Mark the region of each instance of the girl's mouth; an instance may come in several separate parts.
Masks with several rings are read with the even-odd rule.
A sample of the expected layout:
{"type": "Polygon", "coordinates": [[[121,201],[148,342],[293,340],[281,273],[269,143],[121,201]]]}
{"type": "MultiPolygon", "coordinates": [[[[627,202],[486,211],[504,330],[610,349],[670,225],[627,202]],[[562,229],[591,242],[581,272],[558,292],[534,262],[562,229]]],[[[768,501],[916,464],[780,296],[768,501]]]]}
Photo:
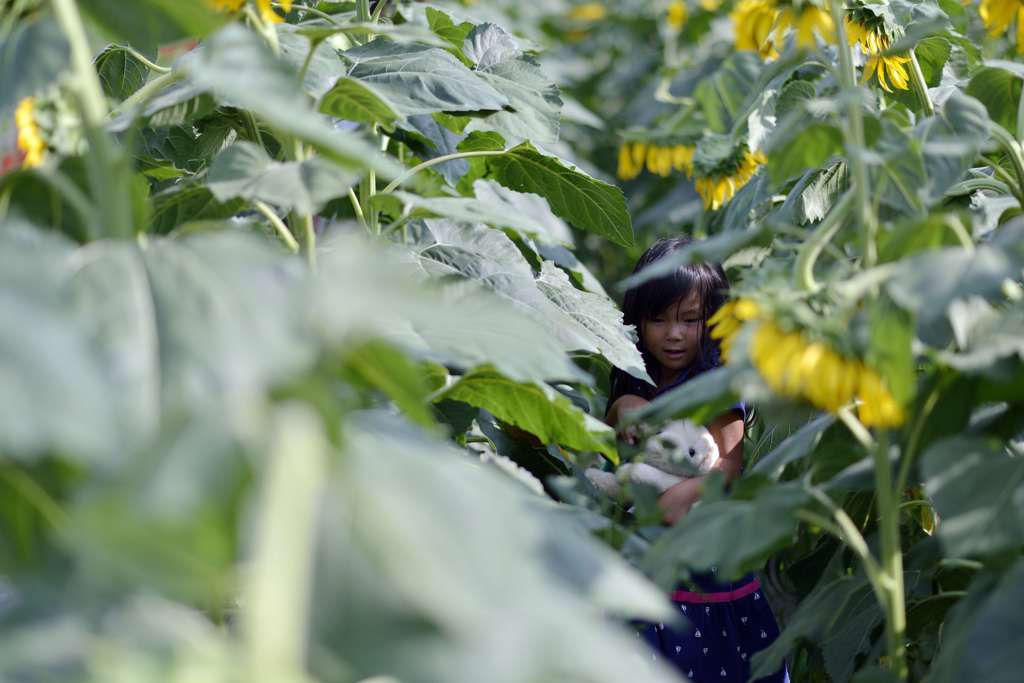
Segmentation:
{"type": "Polygon", "coordinates": [[[685,350],[664,350],[665,355],[671,358],[676,359],[683,357],[685,354],[685,350]]]}

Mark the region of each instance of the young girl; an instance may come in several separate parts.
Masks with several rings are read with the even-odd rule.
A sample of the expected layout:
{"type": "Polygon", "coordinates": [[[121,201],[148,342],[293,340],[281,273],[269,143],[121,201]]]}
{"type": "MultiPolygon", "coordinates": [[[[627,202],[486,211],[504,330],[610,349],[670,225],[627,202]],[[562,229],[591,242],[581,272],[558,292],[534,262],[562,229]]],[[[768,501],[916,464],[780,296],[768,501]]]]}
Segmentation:
{"type": "MultiPolygon", "coordinates": [[[[720,364],[718,345],[709,338],[706,322],[726,299],[729,283],[720,264],[695,264],[678,267],[673,273],[648,281],[626,292],[624,303],[624,323],[635,325],[639,336],[638,347],[656,387],[613,368],[606,421],[614,427],[624,413],[639,408],[657,396],[720,364]]],[[[780,632],[757,579],[751,573],[734,582],[719,582],[714,572],[691,575],[692,585],[679,585],[671,596],[691,625],[681,631],[664,624],[648,624],[641,633],[658,654],[696,683],[741,683],[749,680],[751,656],[774,641],[780,632]]],[[[741,403],[707,425],[718,446],[720,458],[715,468],[723,471],[728,481],[741,474],[745,408],[741,403]]],[[[678,521],[700,497],[703,476],[686,479],[665,491],[657,501],[667,524],[678,521]]],[[[660,240],[643,253],[634,270],[634,274],[689,243],[687,237],[660,240]]],[[[780,683],[789,681],[785,668],[758,681],[780,683]]]]}

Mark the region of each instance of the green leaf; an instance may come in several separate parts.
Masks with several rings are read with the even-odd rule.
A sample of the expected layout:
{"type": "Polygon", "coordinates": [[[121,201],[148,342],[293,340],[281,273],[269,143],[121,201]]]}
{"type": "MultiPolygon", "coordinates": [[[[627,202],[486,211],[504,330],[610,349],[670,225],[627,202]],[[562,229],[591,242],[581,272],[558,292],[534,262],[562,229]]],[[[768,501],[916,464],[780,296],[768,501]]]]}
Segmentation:
{"type": "MultiPolygon", "coordinates": [[[[425,439],[394,420],[352,420],[345,424],[346,446],[323,502],[311,641],[321,643],[325,658],[346,662],[355,677],[364,678],[384,669],[402,680],[423,679],[458,683],[485,680],[513,641],[531,657],[515,657],[502,667],[501,677],[507,681],[565,679],[609,683],[633,678],[644,651],[631,632],[609,622],[606,615],[661,620],[672,619],[670,603],[611,551],[592,538],[579,515],[561,511],[471,454],[425,439]],[[497,628],[503,637],[489,640],[461,635],[490,632],[497,628]],[[409,646],[381,648],[382,639],[409,646]],[[478,522],[464,529],[467,512],[478,522]],[[387,495],[381,495],[380,482],[389,482],[387,495]]],[[[644,670],[644,683],[668,683],[673,677],[670,671],[644,670]]]]}
{"type": "Polygon", "coordinates": [[[314,213],[335,197],[341,196],[359,180],[359,174],[342,168],[321,157],[315,157],[304,161],[284,163],[273,161],[262,147],[249,142],[242,141],[228,147],[215,158],[208,172],[207,185],[217,200],[224,202],[239,197],[252,200],[261,200],[277,206],[305,213],[314,213]]]}
{"type": "Polygon", "coordinates": [[[402,116],[447,111],[499,110],[509,104],[508,98],[464,66],[454,57],[442,49],[421,45],[403,45],[379,39],[342,53],[342,57],[349,65],[347,76],[366,82],[388,101],[402,116]]]}
{"type": "Polygon", "coordinates": [[[388,128],[392,127],[396,120],[403,119],[386,100],[383,95],[377,92],[366,82],[345,76],[338,79],[329,91],[325,92],[319,103],[320,112],[337,118],[370,123],[376,123],[388,128]]]}
{"type": "Polygon", "coordinates": [[[803,600],[778,638],[767,648],[755,654],[752,659],[752,676],[762,676],[771,673],[779,667],[785,655],[792,651],[801,640],[809,640],[821,646],[832,681],[848,680],[854,669],[858,656],[871,646],[871,631],[883,618],[870,583],[861,573],[833,578],[826,575],[803,600]]]}
{"type": "Polygon", "coordinates": [[[921,466],[925,489],[942,521],[937,532],[945,553],[951,557],[967,557],[992,554],[1019,548],[1024,532],[1024,458],[1007,455],[996,443],[969,436],[959,436],[936,442],[922,455],[921,466]]]}
{"type": "Polygon", "coordinates": [[[468,131],[491,128],[501,133],[506,139],[516,142],[526,139],[541,143],[554,143],[558,139],[561,103],[557,87],[544,76],[538,63],[520,50],[514,39],[500,28],[492,24],[480,24],[467,37],[463,53],[476,64],[475,73],[507,97],[512,111],[499,111],[483,119],[477,119],[470,123],[468,131]]]}
{"type": "Polygon", "coordinates": [[[912,347],[915,337],[914,318],[904,310],[897,307],[886,297],[879,297],[871,302],[868,312],[869,332],[869,340],[866,359],[868,365],[879,372],[897,402],[905,406],[912,400],[916,387],[916,371],[912,347]]]}
{"type": "Polygon", "coordinates": [[[512,190],[537,194],[546,198],[555,214],[571,223],[575,228],[599,234],[622,246],[632,246],[634,239],[630,216],[621,190],[617,187],[592,178],[576,168],[567,166],[559,159],[541,154],[527,142],[509,150],[504,155],[482,158],[488,171],[487,175],[512,190]]]}
{"type": "Polygon", "coordinates": [[[429,6],[426,10],[426,17],[430,30],[447,42],[452,47],[461,49],[469,33],[474,29],[474,24],[467,22],[461,22],[457,26],[448,14],[429,6]]]}
{"type": "Polygon", "coordinates": [[[543,385],[515,382],[493,371],[479,370],[465,375],[438,398],[461,401],[487,410],[501,420],[533,434],[544,443],[555,443],[580,451],[594,451],[604,455],[614,462],[618,460],[613,430],[575,407],[567,398],[543,385]]]}
{"type": "Polygon", "coordinates": [[[69,50],[64,34],[56,24],[47,20],[19,21],[9,33],[0,36],[0,83],[5,84],[0,90],[0,112],[13,112],[19,101],[25,97],[38,94],[50,88],[68,68],[69,50]]]}
{"type": "Polygon", "coordinates": [[[679,521],[656,540],[642,562],[643,569],[661,586],[672,586],[678,579],[680,569],[685,568],[694,571],[710,571],[714,566],[723,578],[738,576],[761,565],[769,554],[787,540],[796,531],[797,521],[791,511],[807,500],[807,494],[800,489],[797,483],[769,487],[760,491],[756,500],[741,500],[723,499],[702,503],[692,509],[679,521]]]}
{"type": "MultiPolygon", "coordinates": [[[[583,380],[587,377],[571,363],[547,326],[509,300],[484,289],[481,282],[467,281],[448,282],[446,286],[424,281],[420,268],[409,262],[408,254],[380,248],[355,237],[326,241],[321,252],[316,279],[307,299],[315,335],[333,347],[380,336],[421,358],[432,359],[451,367],[468,369],[488,363],[507,376],[522,381],[583,380]]],[[[487,229],[491,233],[504,238],[499,231],[487,229]]]]}
{"type": "Polygon", "coordinates": [[[144,84],[149,75],[148,69],[144,64],[129,53],[125,48],[117,46],[108,46],[96,59],[94,65],[97,71],[105,94],[109,97],[119,101],[124,99],[137,90],[144,84]]]}
{"type": "Polygon", "coordinates": [[[750,470],[752,474],[764,474],[777,478],[788,464],[805,457],[813,452],[821,440],[822,436],[836,421],[836,416],[825,412],[804,425],[784,440],[770,452],[757,460],[750,470]]]}
{"type": "Polygon", "coordinates": [[[636,346],[636,334],[635,329],[624,327],[622,314],[607,296],[583,291],[574,287],[565,272],[549,261],[544,261],[537,281],[541,291],[555,304],[578,324],[580,334],[612,364],[633,376],[653,384],[646,370],[644,360],[636,346]]]}
{"type": "Polygon", "coordinates": [[[775,233],[767,228],[753,230],[732,230],[715,235],[704,240],[696,241],[673,252],[648,267],[644,268],[642,272],[629,276],[618,285],[621,290],[633,288],[651,280],[670,274],[683,265],[702,262],[722,262],[735,253],[749,246],[762,246],[768,244],[775,233]]]}
{"type": "Polygon", "coordinates": [[[561,243],[571,239],[567,226],[552,213],[547,203],[543,198],[533,194],[518,193],[486,180],[478,180],[473,184],[477,197],[424,197],[404,192],[392,193],[404,203],[440,216],[466,222],[484,222],[494,226],[512,228],[521,233],[536,236],[550,243],[561,243]]]}
{"type": "Polygon", "coordinates": [[[709,130],[719,133],[727,133],[734,125],[750,93],[755,92],[754,87],[763,68],[761,60],[755,52],[741,51],[733,54],[723,62],[713,75],[701,80],[694,93],[694,97],[705,116],[709,130]]]}
{"type": "Polygon", "coordinates": [[[680,386],[660,395],[644,408],[629,414],[631,422],[651,421],[660,423],[671,419],[687,417],[698,423],[705,424],[734,405],[737,398],[733,385],[735,373],[731,367],[723,366],[704,372],[680,386]]]}
{"type": "Polygon", "coordinates": [[[779,183],[810,168],[817,168],[831,157],[843,153],[843,137],[841,131],[831,124],[816,122],[798,127],[794,126],[793,135],[773,135],[765,150],[769,160],[768,169],[774,182],[779,183]]]}
{"type": "Polygon", "coordinates": [[[349,372],[363,384],[381,391],[413,422],[427,428],[433,427],[436,423],[429,406],[428,397],[431,391],[419,367],[400,351],[386,343],[378,342],[371,342],[351,349],[345,355],[345,361],[349,372]]]}
{"type": "Polygon", "coordinates": [[[236,106],[248,109],[279,132],[290,134],[312,145],[319,151],[342,164],[359,168],[372,168],[385,175],[394,176],[401,172],[397,164],[381,155],[379,151],[359,137],[336,130],[311,107],[296,74],[287,63],[274,57],[262,39],[238,25],[233,24],[227,27],[197,49],[179,60],[181,68],[186,71],[191,81],[236,106]]]}
{"type": "Polygon", "coordinates": [[[930,679],[937,683],[951,683],[971,680],[995,683],[1012,683],[1018,676],[1017,666],[1024,628],[1020,607],[1024,599],[1024,561],[1017,559],[997,582],[989,573],[982,573],[969,587],[968,595],[955,606],[942,627],[942,648],[932,666],[930,679]]]}
{"type": "Polygon", "coordinates": [[[29,226],[6,222],[0,230],[0,309],[5,324],[0,327],[0,373],[5,378],[0,384],[0,452],[27,463],[52,453],[108,464],[117,455],[123,432],[115,406],[115,393],[91,338],[60,300],[60,287],[69,269],[72,245],[53,236],[35,236],[29,226]]]}
{"type": "Polygon", "coordinates": [[[1018,103],[1021,95],[1023,75],[1015,69],[1003,68],[999,62],[991,62],[986,66],[980,68],[972,77],[965,90],[966,94],[977,99],[983,103],[991,119],[1009,131],[1016,131],[1018,103]]]}
{"type": "Polygon", "coordinates": [[[517,307],[544,326],[550,336],[559,343],[565,352],[580,350],[592,352],[598,351],[590,334],[543,294],[534,279],[532,269],[514,243],[501,231],[478,224],[456,223],[445,220],[430,220],[425,223],[435,243],[422,245],[417,252],[425,271],[435,276],[442,277],[454,275],[478,281],[517,307]]]}
{"type": "Polygon", "coordinates": [[[169,233],[179,226],[189,221],[231,218],[245,207],[245,202],[241,200],[234,200],[223,203],[219,202],[206,186],[188,183],[183,183],[172,186],[166,190],[153,195],[153,212],[149,231],[159,234],[169,233]]]}
{"type": "Polygon", "coordinates": [[[129,4],[117,0],[80,0],[79,4],[90,19],[114,40],[131,45],[145,54],[155,54],[159,46],[185,38],[203,38],[215,31],[229,19],[226,15],[216,12],[210,3],[203,0],[138,0],[129,4]]]}
{"type": "MultiPolygon", "coordinates": [[[[397,24],[352,22],[339,25],[314,20],[304,22],[295,28],[295,32],[318,42],[339,34],[354,35],[371,35],[384,37],[401,44],[417,43],[440,47],[448,47],[450,43],[422,25],[414,23],[397,24]]],[[[427,12],[437,12],[431,8],[427,8],[427,12]]]]}
{"type": "Polygon", "coordinates": [[[949,308],[949,316],[959,350],[946,350],[939,352],[939,358],[945,363],[965,373],[1001,374],[1001,368],[997,363],[1006,357],[1024,359],[1024,311],[1019,304],[1002,310],[994,308],[983,299],[974,298],[952,301],[949,308]]]}

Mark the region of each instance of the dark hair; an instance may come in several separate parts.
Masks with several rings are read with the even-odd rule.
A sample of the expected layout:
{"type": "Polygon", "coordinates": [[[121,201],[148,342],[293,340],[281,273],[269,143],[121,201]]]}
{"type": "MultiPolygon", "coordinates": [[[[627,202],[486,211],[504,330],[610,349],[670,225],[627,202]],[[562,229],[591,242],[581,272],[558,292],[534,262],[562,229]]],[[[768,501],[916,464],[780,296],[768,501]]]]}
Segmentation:
{"type": "MultiPolygon", "coordinates": [[[[664,311],[676,302],[687,297],[694,291],[699,293],[702,325],[698,355],[690,376],[719,365],[719,345],[709,337],[706,322],[727,299],[729,284],[724,268],[719,263],[692,263],[680,266],[668,274],[648,280],[630,289],[625,293],[623,305],[624,323],[635,326],[638,336],[637,348],[642,354],[648,372],[657,383],[657,364],[644,346],[642,322],[664,311]]],[[[613,366],[611,373],[608,406],[624,394],[634,394],[650,400],[657,394],[657,388],[613,366]]],[[[688,237],[664,238],[653,244],[639,259],[633,271],[636,274],[668,255],[692,243],[688,237]]]]}

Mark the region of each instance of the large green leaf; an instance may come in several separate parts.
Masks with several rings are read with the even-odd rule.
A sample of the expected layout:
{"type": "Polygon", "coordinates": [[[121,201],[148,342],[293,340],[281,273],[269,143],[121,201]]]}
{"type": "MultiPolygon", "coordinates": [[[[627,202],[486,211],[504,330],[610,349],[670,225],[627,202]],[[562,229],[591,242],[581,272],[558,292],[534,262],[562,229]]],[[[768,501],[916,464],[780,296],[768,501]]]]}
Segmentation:
{"type": "Polygon", "coordinates": [[[699,423],[706,423],[736,403],[737,394],[734,385],[737,375],[731,366],[724,366],[707,371],[678,387],[659,396],[647,406],[630,415],[633,422],[649,421],[663,422],[669,419],[687,417],[699,423]]]}
{"type": "Polygon", "coordinates": [[[605,683],[627,680],[666,683],[674,677],[668,669],[650,665],[643,645],[628,631],[609,622],[606,614],[663,621],[674,616],[661,594],[605,547],[594,541],[574,517],[547,503],[475,456],[423,438],[403,424],[374,415],[356,416],[344,423],[345,453],[322,504],[311,636],[324,656],[313,663],[313,673],[325,678],[331,661],[342,661],[357,679],[384,671],[401,680],[514,683],[525,680],[582,680],[605,683]],[[380,482],[390,482],[384,494],[380,482]]]}
{"type": "Polygon", "coordinates": [[[548,327],[507,300],[485,289],[480,282],[465,281],[432,285],[424,282],[420,268],[411,265],[397,253],[353,237],[329,241],[321,252],[318,271],[308,304],[315,333],[329,344],[345,344],[370,338],[382,337],[410,351],[451,366],[468,369],[483,364],[492,365],[505,375],[523,381],[582,379],[582,374],[569,360],[562,345],[555,341],[548,327]]]}
{"type": "Polygon", "coordinates": [[[337,130],[311,107],[295,72],[288,63],[275,57],[260,37],[236,24],[227,27],[178,62],[192,82],[209,90],[226,102],[250,110],[278,131],[292,135],[312,145],[319,151],[345,165],[360,168],[371,168],[388,175],[398,175],[398,165],[381,155],[374,147],[357,136],[337,130]]]}
{"type": "Polygon", "coordinates": [[[336,81],[320,100],[319,109],[322,113],[338,118],[369,123],[376,123],[389,128],[398,120],[403,119],[381,93],[379,93],[367,82],[344,76],[336,81]]]}
{"type": "Polygon", "coordinates": [[[768,487],[760,492],[755,500],[735,500],[723,499],[702,503],[689,511],[683,518],[657,539],[643,560],[645,571],[660,585],[667,587],[674,585],[684,568],[693,571],[710,571],[713,567],[724,577],[734,577],[760,566],[772,551],[778,549],[796,531],[797,521],[791,512],[809,498],[796,482],[768,487]]]}
{"type": "Polygon", "coordinates": [[[376,40],[344,52],[343,57],[349,65],[348,76],[368,83],[404,116],[445,111],[465,111],[500,110],[509,104],[508,98],[467,68],[448,52],[438,48],[417,44],[404,45],[381,39],[376,40]]]}
{"type": "Polygon", "coordinates": [[[0,113],[5,112],[9,115],[22,98],[38,94],[51,87],[68,67],[69,49],[63,33],[55,23],[45,20],[19,22],[7,35],[0,35],[0,83],[4,84],[0,91],[0,113]]]}
{"type": "Polygon", "coordinates": [[[214,159],[207,176],[207,187],[221,203],[239,197],[252,200],[261,200],[277,206],[306,213],[316,212],[328,201],[343,194],[359,180],[359,175],[351,170],[347,170],[319,156],[300,162],[277,162],[271,159],[262,147],[242,140],[227,148],[214,159]]]}
{"type": "Polygon", "coordinates": [[[528,141],[499,156],[484,157],[488,176],[514,191],[538,194],[547,199],[552,211],[578,229],[599,234],[622,246],[631,246],[634,241],[632,224],[622,191],[618,188],[593,178],[574,167],[570,167],[557,158],[541,154],[528,141]]]}
{"type": "Polygon", "coordinates": [[[1024,560],[1018,559],[998,581],[986,573],[978,577],[969,588],[967,596],[955,607],[943,627],[942,649],[933,665],[930,679],[938,683],[951,683],[970,680],[997,683],[1013,683],[1019,676],[1017,665],[1021,648],[1024,644],[1024,618],[1019,607],[1024,601],[1024,560]]]}
{"type": "Polygon", "coordinates": [[[768,169],[774,181],[779,183],[808,169],[812,169],[821,165],[832,156],[842,153],[843,147],[843,137],[841,131],[830,123],[813,122],[808,125],[806,121],[801,122],[805,125],[793,126],[790,135],[774,135],[766,147],[765,151],[769,158],[768,169]]]}
{"type": "Polygon", "coordinates": [[[497,227],[510,227],[523,234],[531,235],[547,243],[557,243],[569,241],[571,235],[566,224],[553,214],[545,199],[537,195],[516,192],[503,187],[493,181],[477,180],[473,186],[476,197],[423,197],[409,193],[396,192],[395,196],[404,203],[436,215],[467,222],[484,222],[497,227]]]}
{"type": "Polygon", "coordinates": [[[1000,296],[1003,280],[1018,277],[1022,264],[1004,250],[984,244],[970,251],[957,247],[922,253],[900,261],[895,274],[886,286],[894,301],[918,317],[920,338],[936,346],[944,346],[951,333],[945,318],[948,306],[955,298],[975,296],[989,297],[1000,296]]]}
{"type": "Polygon", "coordinates": [[[949,308],[950,319],[959,350],[940,352],[939,357],[946,363],[962,372],[973,373],[998,373],[1000,366],[996,365],[998,361],[1010,357],[1024,358],[1024,311],[1019,304],[1000,311],[983,300],[975,299],[953,301],[949,308]]]}
{"type": "Polygon", "coordinates": [[[617,462],[617,453],[614,443],[614,430],[576,408],[567,398],[540,384],[515,382],[493,371],[477,370],[464,376],[439,396],[438,400],[450,399],[464,402],[487,410],[498,418],[534,435],[544,443],[557,443],[577,450],[601,453],[617,462]]]}
{"type": "Polygon", "coordinates": [[[29,226],[20,226],[8,221],[0,229],[0,314],[5,322],[0,328],[0,392],[0,451],[10,457],[29,460],[52,453],[107,462],[117,453],[123,431],[116,408],[114,388],[108,380],[102,360],[86,330],[79,326],[60,299],[60,288],[70,269],[71,244],[35,233],[29,226]]]}
{"type": "Polygon", "coordinates": [[[981,101],[986,108],[991,119],[1009,131],[1015,131],[1017,124],[1017,113],[1024,75],[1020,71],[1018,65],[998,62],[990,62],[973,75],[965,91],[969,95],[981,101]]]}
{"type": "Polygon", "coordinates": [[[942,440],[932,445],[922,456],[921,467],[925,488],[942,521],[938,529],[938,536],[947,554],[952,557],[965,557],[990,554],[1019,548],[1024,538],[1024,458],[1009,456],[996,444],[974,437],[963,436],[942,440]]]}
{"type": "Polygon", "coordinates": [[[537,281],[540,289],[546,296],[577,323],[581,335],[613,365],[638,378],[654,384],[647,373],[644,361],[636,345],[635,330],[623,326],[622,314],[607,296],[584,291],[574,287],[566,273],[549,261],[544,261],[537,281]]]}
{"type": "Polygon", "coordinates": [[[820,441],[825,431],[834,424],[836,419],[834,415],[826,413],[808,422],[784,440],[770,452],[757,460],[749,472],[766,474],[778,477],[786,465],[812,453],[820,441]]]}
{"type": "Polygon", "coordinates": [[[536,61],[521,51],[513,38],[500,28],[492,24],[481,24],[473,29],[467,37],[462,52],[475,63],[475,73],[508,98],[511,111],[502,110],[485,118],[471,122],[466,130],[493,129],[501,133],[508,139],[515,142],[527,139],[540,143],[552,143],[558,140],[560,110],[562,105],[557,87],[545,77],[536,61]]]}
{"type": "Polygon", "coordinates": [[[149,71],[147,67],[124,47],[114,45],[108,47],[96,58],[95,67],[106,95],[116,100],[123,100],[141,87],[149,76],[149,71]]]}
{"type": "Polygon", "coordinates": [[[425,223],[434,239],[434,243],[423,245],[418,252],[423,267],[430,274],[441,277],[455,275],[476,280],[507,300],[544,326],[551,337],[557,340],[565,351],[598,351],[591,334],[545,296],[535,281],[532,269],[516,246],[503,232],[478,224],[460,223],[444,220],[430,220],[425,223]]]}
{"type": "Polygon", "coordinates": [[[778,638],[766,649],[753,655],[752,674],[756,676],[766,675],[777,669],[786,655],[802,640],[811,640],[822,649],[832,680],[847,681],[854,670],[856,657],[871,648],[871,631],[883,618],[870,583],[861,573],[833,578],[826,576],[803,600],[778,638]]]}
{"type": "Polygon", "coordinates": [[[92,21],[106,33],[117,41],[129,44],[146,53],[155,54],[158,47],[185,38],[203,38],[217,29],[227,20],[226,15],[216,12],[211,3],[204,0],[138,0],[128,3],[117,0],[80,0],[79,4],[92,21]]]}

